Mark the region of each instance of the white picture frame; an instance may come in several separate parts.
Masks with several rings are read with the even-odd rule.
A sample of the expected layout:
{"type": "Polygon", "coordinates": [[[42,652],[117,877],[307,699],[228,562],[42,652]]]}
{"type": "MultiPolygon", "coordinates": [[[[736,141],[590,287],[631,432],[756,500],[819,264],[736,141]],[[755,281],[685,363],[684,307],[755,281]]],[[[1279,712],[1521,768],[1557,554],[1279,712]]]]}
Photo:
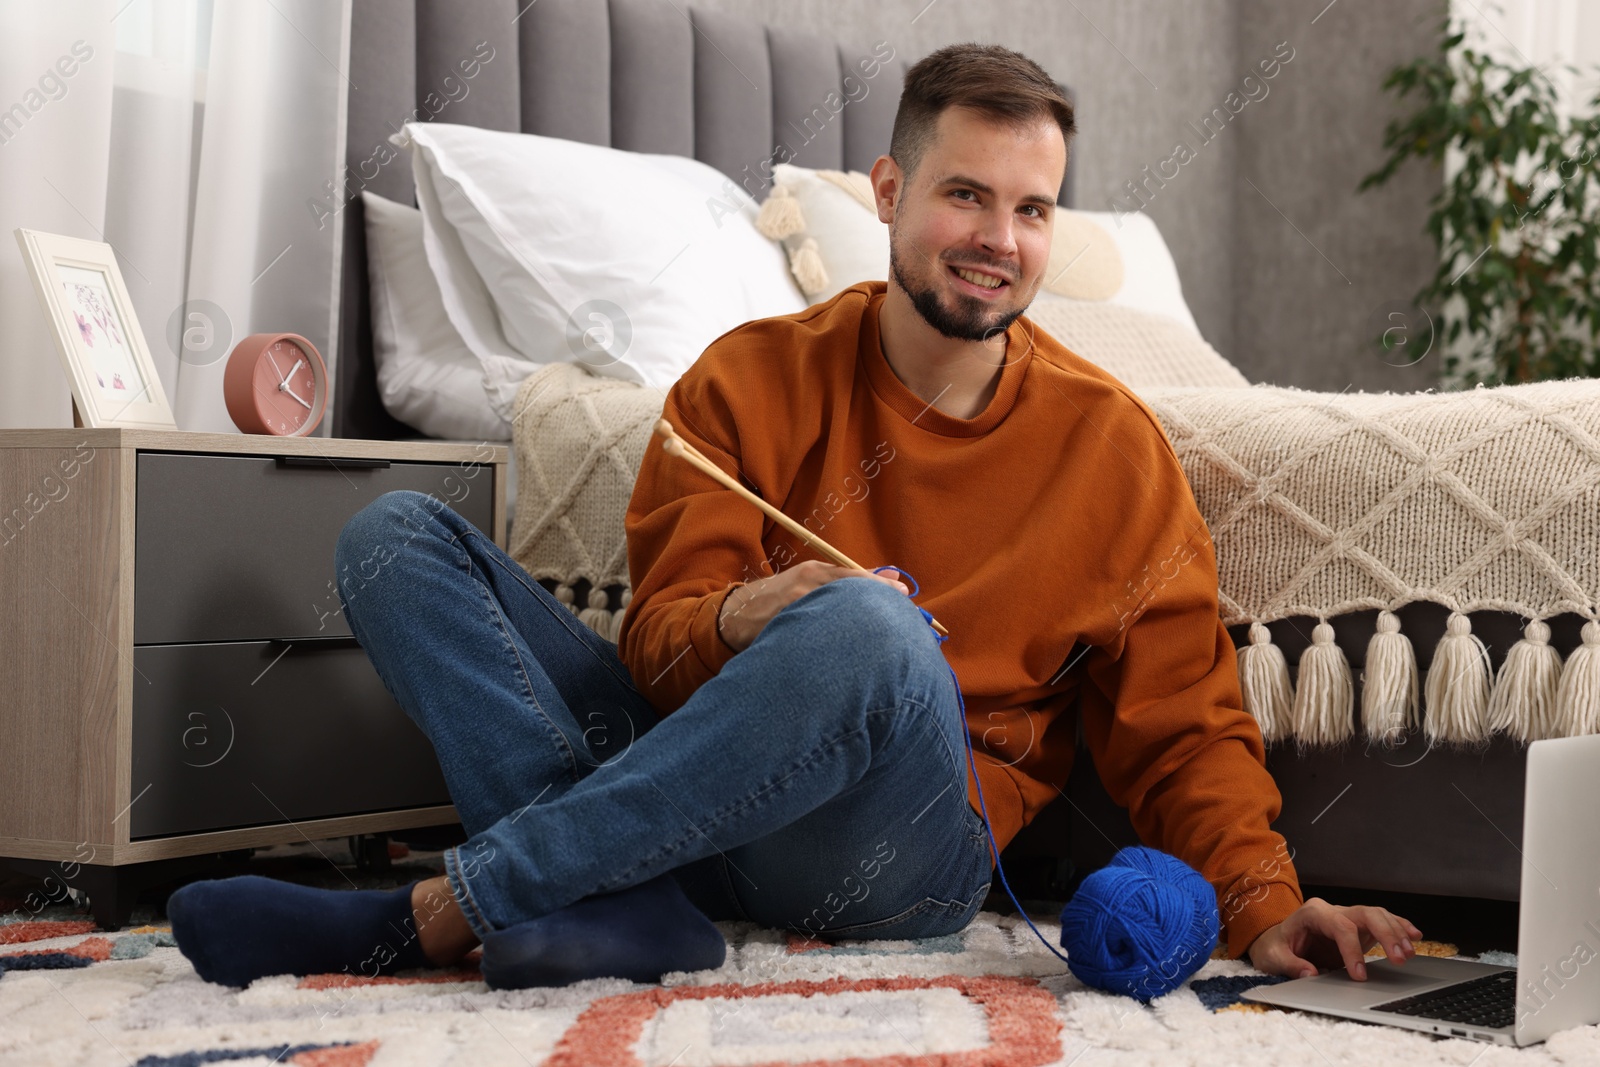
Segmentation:
{"type": "Polygon", "coordinates": [[[71,386],[77,424],[89,427],[177,429],[173,416],[110,244],[20,228],[14,232],[55,338],[57,351],[71,386]]]}

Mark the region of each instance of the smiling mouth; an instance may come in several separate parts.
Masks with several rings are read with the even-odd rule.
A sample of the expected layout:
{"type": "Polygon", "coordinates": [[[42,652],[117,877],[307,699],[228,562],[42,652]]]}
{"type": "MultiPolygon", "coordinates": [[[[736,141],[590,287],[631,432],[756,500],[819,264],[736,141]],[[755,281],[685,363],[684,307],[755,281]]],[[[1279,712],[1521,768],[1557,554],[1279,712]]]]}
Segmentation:
{"type": "Polygon", "coordinates": [[[949,266],[949,272],[970,288],[982,291],[986,294],[998,293],[1010,284],[1004,277],[969,268],[949,266]]]}

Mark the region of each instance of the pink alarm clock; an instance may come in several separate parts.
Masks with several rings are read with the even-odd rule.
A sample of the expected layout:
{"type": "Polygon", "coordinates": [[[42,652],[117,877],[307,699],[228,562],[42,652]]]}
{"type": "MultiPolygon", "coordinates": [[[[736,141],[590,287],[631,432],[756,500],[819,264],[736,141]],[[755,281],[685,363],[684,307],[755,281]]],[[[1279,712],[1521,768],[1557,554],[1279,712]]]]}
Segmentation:
{"type": "Polygon", "coordinates": [[[328,395],[327,372],[319,353],[306,338],[290,333],[256,333],[243,338],[229,355],[223,381],[226,407],[236,426],[245,433],[290,436],[310,435],[323,418],[328,395]]]}

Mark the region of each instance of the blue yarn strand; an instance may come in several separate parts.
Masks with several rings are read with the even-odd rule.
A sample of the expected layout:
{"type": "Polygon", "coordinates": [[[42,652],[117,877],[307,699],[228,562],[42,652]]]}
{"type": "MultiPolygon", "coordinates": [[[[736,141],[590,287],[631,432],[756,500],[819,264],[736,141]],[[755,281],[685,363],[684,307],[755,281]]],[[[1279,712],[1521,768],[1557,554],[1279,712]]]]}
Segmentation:
{"type": "MultiPolygon", "coordinates": [[[[1011,902],[1041,943],[1062,961],[1072,966],[1069,958],[1058,951],[1038,929],[1021,905],[1006,879],[1000,859],[1000,853],[988,814],[981,784],[975,769],[975,752],[967,725],[963,698],[959,680],[953,668],[946,659],[946,665],[950,673],[957,697],[962,735],[965,739],[969,758],[968,772],[972,777],[978,796],[981,814],[995,864],[996,873],[1011,902]]],[[[893,569],[914,586],[909,596],[914,597],[920,592],[920,586],[908,572],[891,565],[874,568],[875,573],[893,569]]],[[[932,630],[933,615],[919,605],[914,605],[932,630]]],[[[933,629],[935,640],[941,645],[948,640],[948,635],[942,635],[933,629]]]]}
{"type": "MultiPolygon", "coordinates": [[[[1206,962],[1218,936],[1219,926],[1213,888],[1193,867],[1161,851],[1137,846],[1121,849],[1106,868],[1091,873],[1062,912],[1062,944],[1069,954],[1060,953],[1039,930],[1020,903],[1006,878],[975,763],[975,754],[959,679],[946,659],[957,696],[961,730],[968,754],[968,764],[998,877],[1009,899],[1035,936],[1085,984],[1147,1001],[1180,987],[1206,962]]],[[[874,574],[892,569],[913,586],[909,596],[919,595],[920,587],[913,576],[893,564],[873,568],[874,574]]],[[[932,630],[933,614],[914,604],[932,630]]],[[[942,645],[949,637],[933,630],[935,640],[942,645]]]]}

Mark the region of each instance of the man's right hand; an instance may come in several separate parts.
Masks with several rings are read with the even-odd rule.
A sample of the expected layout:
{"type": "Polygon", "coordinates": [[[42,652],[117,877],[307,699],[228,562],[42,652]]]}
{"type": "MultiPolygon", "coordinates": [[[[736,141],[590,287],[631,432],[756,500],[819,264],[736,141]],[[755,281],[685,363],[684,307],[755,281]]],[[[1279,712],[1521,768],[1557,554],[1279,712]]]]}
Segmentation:
{"type": "Polygon", "coordinates": [[[724,640],[738,652],[750,646],[769,621],[786,606],[822,585],[846,577],[869,577],[893,586],[903,593],[909,593],[909,588],[892,569],[879,573],[867,570],[846,567],[818,560],[808,560],[794,565],[770,577],[751,582],[737,588],[725,599],[718,621],[719,630],[724,640]]]}

